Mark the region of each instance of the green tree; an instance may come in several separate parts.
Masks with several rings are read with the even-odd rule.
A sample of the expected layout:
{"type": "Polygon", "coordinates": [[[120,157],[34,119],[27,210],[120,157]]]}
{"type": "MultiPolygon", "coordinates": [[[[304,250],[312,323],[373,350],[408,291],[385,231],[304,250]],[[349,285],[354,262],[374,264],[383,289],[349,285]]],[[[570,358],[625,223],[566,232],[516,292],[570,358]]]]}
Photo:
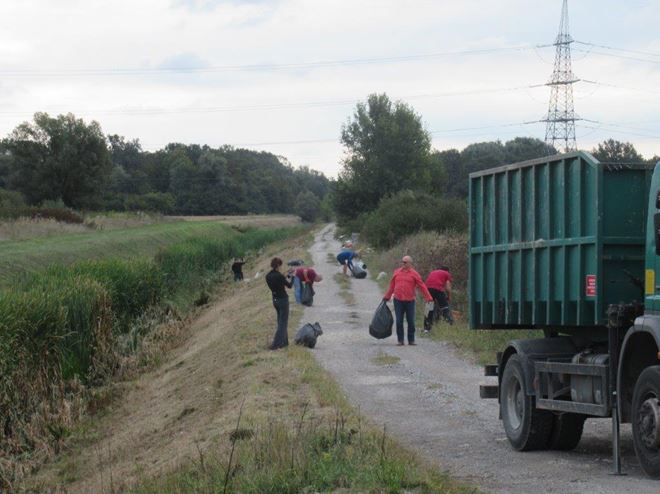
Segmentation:
{"type": "Polygon", "coordinates": [[[359,213],[375,209],[381,198],[404,188],[413,190],[428,189],[430,177],[429,160],[431,137],[423,128],[421,117],[407,104],[400,102],[392,103],[386,94],[371,94],[365,103],[358,103],[352,117],[342,128],[341,140],[345,147],[347,155],[334,190],[334,205],[340,220],[356,217],[359,213]]]}
{"type": "Polygon", "coordinates": [[[618,141],[613,139],[609,139],[597,145],[597,147],[592,150],[592,155],[600,161],[609,163],[642,162],[644,158],[637,151],[631,143],[618,141]]]}
{"type": "Polygon", "coordinates": [[[536,138],[526,137],[517,137],[506,142],[504,146],[505,163],[515,163],[543,157],[545,156],[557,154],[557,150],[552,146],[547,145],[544,141],[536,138]]]}
{"type": "Polygon", "coordinates": [[[30,203],[37,203],[47,200],[62,199],[67,206],[80,207],[100,192],[108,177],[112,168],[105,138],[98,123],[93,121],[89,124],[71,114],[63,115],[54,118],[45,113],[35,113],[33,123],[26,122],[18,126],[4,141],[4,146],[9,154],[9,162],[10,172],[8,180],[11,187],[23,193],[30,203]]]}
{"type": "Polygon", "coordinates": [[[312,222],[319,218],[321,211],[321,201],[312,191],[301,191],[296,198],[294,208],[294,213],[299,216],[304,222],[312,222]]]}

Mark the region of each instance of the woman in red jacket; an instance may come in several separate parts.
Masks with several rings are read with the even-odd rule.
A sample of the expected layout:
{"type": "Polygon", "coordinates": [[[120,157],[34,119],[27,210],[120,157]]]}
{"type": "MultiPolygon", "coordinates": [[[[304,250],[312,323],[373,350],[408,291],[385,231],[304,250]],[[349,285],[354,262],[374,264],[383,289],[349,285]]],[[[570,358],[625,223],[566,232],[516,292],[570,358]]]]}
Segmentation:
{"type": "Polygon", "coordinates": [[[415,303],[416,295],[415,290],[417,286],[420,289],[426,301],[429,302],[434,301],[432,297],[418,272],[413,269],[412,264],[412,258],[409,256],[404,256],[401,261],[402,267],[394,271],[388,290],[382,299],[388,301],[394,294],[394,306],[396,318],[396,328],[399,347],[404,344],[403,317],[406,316],[408,333],[408,345],[415,345],[415,303]]]}

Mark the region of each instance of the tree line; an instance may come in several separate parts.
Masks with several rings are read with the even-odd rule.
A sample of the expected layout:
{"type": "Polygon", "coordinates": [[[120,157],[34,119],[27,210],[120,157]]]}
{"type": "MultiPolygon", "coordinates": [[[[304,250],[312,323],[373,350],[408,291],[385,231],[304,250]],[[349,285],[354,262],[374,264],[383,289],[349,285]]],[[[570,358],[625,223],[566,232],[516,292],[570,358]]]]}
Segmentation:
{"type": "MultiPolygon", "coordinates": [[[[465,201],[468,193],[468,174],[479,170],[556,154],[557,150],[538,139],[529,137],[517,137],[505,142],[497,141],[472,143],[463,149],[434,150],[431,146],[431,135],[424,127],[421,115],[404,102],[394,102],[385,94],[372,94],[363,102],[358,103],[352,115],[342,127],[341,140],[347,150],[338,179],[333,187],[332,202],[340,224],[353,231],[361,231],[381,246],[387,246],[404,234],[422,230],[464,229],[467,224],[465,201]]],[[[644,162],[644,158],[637,152],[632,144],[608,139],[589,152],[602,162],[644,162]]],[[[660,159],[656,156],[647,162],[657,163],[660,159]]]]}
{"type": "MultiPolygon", "coordinates": [[[[341,129],[341,141],[346,151],[338,178],[331,181],[321,173],[306,167],[293,168],[283,156],[226,146],[212,148],[205,145],[172,143],[157,151],[145,151],[138,140],[116,135],[105,135],[97,122],[87,123],[71,114],[53,117],[45,113],[35,113],[33,121],[20,124],[0,142],[0,211],[8,198],[34,206],[56,200],[71,208],[94,210],[137,210],[190,215],[265,213],[294,213],[309,221],[334,213],[339,222],[361,230],[368,215],[374,223],[371,230],[389,227],[378,223],[378,209],[384,199],[401,195],[398,201],[389,201],[413,211],[428,202],[428,195],[441,200],[452,211],[465,210],[459,204],[466,198],[469,172],[557,153],[541,140],[529,137],[517,137],[505,142],[497,141],[472,143],[463,149],[434,150],[431,146],[431,135],[424,127],[421,115],[405,102],[394,102],[385,94],[372,94],[363,102],[358,102],[353,113],[341,129]]],[[[603,162],[639,162],[644,160],[632,144],[609,139],[590,151],[603,162]]],[[[452,222],[452,229],[466,223],[459,218],[452,222]]],[[[411,228],[422,228],[413,221],[411,228]]],[[[454,217],[454,213],[437,217],[454,217]]],[[[647,161],[658,162],[657,156],[647,161]]]]}
{"type": "Polygon", "coordinates": [[[139,140],[130,140],[118,135],[105,136],[97,122],[87,123],[71,114],[52,117],[44,113],[37,113],[32,122],[22,123],[0,142],[0,187],[21,193],[28,204],[40,204],[46,201],[61,201],[65,206],[80,209],[109,210],[142,210],[191,215],[265,213],[296,213],[308,220],[315,219],[330,188],[330,180],[320,172],[304,167],[294,169],[285,158],[273,154],[223,146],[215,149],[205,145],[168,144],[165,148],[152,152],[143,150],[139,140]]]}

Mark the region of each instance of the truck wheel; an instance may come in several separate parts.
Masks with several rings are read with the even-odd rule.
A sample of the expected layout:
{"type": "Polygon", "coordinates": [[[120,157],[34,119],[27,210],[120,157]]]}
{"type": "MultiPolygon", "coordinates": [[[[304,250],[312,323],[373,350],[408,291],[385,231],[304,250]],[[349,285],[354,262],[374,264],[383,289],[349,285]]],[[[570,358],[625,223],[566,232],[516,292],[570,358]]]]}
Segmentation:
{"type": "Polygon", "coordinates": [[[553,416],[551,412],[544,410],[537,410],[534,406],[533,397],[527,394],[522,364],[519,355],[512,355],[506,364],[503,374],[500,390],[500,409],[506,435],[514,449],[521,451],[547,449],[553,425],[553,416]]]}
{"type": "Polygon", "coordinates": [[[554,417],[552,431],[549,441],[549,448],[555,450],[562,450],[566,451],[574,449],[578,444],[582,436],[584,424],[586,416],[580,414],[568,413],[563,413],[554,417]]]}
{"type": "Polygon", "coordinates": [[[660,366],[656,365],[646,368],[639,377],[635,385],[632,404],[632,421],[633,441],[636,454],[645,473],[651,478],[660,479],[660,366]]]}

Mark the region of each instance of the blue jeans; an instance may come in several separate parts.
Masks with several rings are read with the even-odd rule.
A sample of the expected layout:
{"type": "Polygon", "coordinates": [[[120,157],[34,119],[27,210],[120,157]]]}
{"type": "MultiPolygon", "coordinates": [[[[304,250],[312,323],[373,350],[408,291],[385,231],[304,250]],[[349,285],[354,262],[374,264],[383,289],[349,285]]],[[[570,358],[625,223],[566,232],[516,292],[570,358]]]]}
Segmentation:
{"type": "Polygon", "coordinates": [[[409,343],[413,343],[415,340],[415,300],[409,301],[403,301],[394,299],[394,306],[396,321],[396,326],[397,338],[400,343],[404,342],[403,318],[405,314],[407,324],[407,334],[409,343]]]}
{"type": "Polygon", "coordinates": [[[302,284],[300,279],[296,276],[295,275],[293,279],[294,287],[294,294],[296,303],[300,304],[301,302],[302,288],[302,284]]]}
{"type": "Polygon", "coordinates": [[[287,296],[286,298],[273,298],[273,306],[275,307],[277,315],[277,327],[272,344],[271,344],[270,349],[276,349],[288,346],[288,327],[289,305],[289,300],[287,296]]]}

